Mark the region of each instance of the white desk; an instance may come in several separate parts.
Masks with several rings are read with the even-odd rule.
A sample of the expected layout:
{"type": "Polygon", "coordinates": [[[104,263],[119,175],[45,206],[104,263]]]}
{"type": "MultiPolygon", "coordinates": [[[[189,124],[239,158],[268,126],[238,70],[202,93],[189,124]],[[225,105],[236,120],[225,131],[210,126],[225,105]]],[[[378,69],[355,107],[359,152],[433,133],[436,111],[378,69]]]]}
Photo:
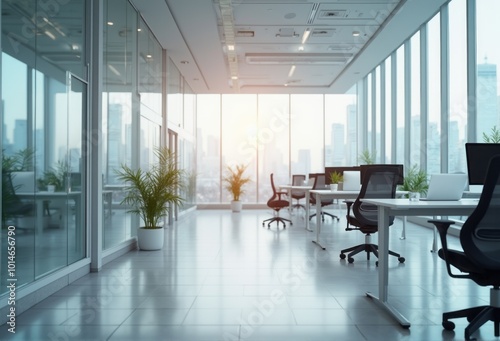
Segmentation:
{"type": "MultiPolygon", "coordinates": [[[[65,202],[65,200],[70,199],[74,200],[76,209],[75,208],[76,221],[80,223],[81,217],[81,191],[69,192],[57,192],[39,191],[41,192],[27,193],[15,193],[19,198],[27,200],[33,200],[35,204],[36,208],[35,217],[35,230],[38,234],[42,233],[43,229],[43,217],[44,201],[52,201],[50,200],[65,202]]],[[[63,210],[61,213],[67,217],[67,210],[63,210]]]]}
{"type": "Polygon", "coordinates": [[[306,229],[311,231],[309,222],[310,214],[309,210],[310,200],[310,194],[315,195],[316,203],[316,240],[312,241],[324,250],[326,248],[322,246],[319,241],[319,236],[321,232],[322,223],[321,214],[321,199],[337,199],[342,200],[349,199],[353,199],[357,198],[359,194],[359,190],[353,191],[342,191],[320,190],[310,190],[306,195],[306,229]]]}
{"type": "Polygon", "coordinates": [[[403,327],[410,328],[410,322],[404,316],[388,303],[388,272],[389,228],[389,216],[436,216],[447,215],[452,216],[469,215],[477,205],[478,199],[463,199],[459,201],[410,201],[407,199],[363,199],[363,201],[378,206],[378,235],[379,265],[378,269],[379,273],[379,293],[378,297],[370,293],[365,294],[374,299],[374,301],[396,319],[403,327]]]}

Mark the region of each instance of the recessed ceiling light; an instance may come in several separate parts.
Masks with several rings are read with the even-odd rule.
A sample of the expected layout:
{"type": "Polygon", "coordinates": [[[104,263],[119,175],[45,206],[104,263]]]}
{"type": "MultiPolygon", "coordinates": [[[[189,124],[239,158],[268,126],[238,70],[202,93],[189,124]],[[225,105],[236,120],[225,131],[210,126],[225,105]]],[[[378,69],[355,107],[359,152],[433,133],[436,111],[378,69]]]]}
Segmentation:
{"type": "Polygon", "coordinates": [[[304,46],[299,46],[298,50],[300,51],[304,51],[304,46]]]}
{"type": "Polygon", "coordinates": [[[115,24],[113,22],[109,21],[107,23],[108,26],[112,26],[115,24]]]}
{"type": "Polygon", "coordinates": [[[233,45],[227,45],[228,50],[230,51],[234,51],[235,50],[235,46],[233,45]]]}
{"type": "Polygon", "coordinates": [[[358,31],[354,31],[353,30],[352,35],[356,37],[360,35],[360,32],[358,31]]]}
{"type": "Polygon", "coordinates": [[[182,60],[180,63],[185,65],[190,63],[188,62],[190,61],[185,60],[182,60]]]}
{"type": "Polygon", "coordinates": [[[232,76],[231,79],[236,80],[239,78],[236,76],[232,76]]]}

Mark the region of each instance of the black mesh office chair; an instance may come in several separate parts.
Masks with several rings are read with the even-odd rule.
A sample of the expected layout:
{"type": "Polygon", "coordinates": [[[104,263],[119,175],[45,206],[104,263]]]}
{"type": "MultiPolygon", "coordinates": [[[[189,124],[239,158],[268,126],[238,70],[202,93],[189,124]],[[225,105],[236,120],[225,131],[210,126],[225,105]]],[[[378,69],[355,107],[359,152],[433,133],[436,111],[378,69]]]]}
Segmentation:
{"type": "MultiPolygon", "coordinates": [[[[313,189],[322,190],[328,189],[326,187],[326,175],[323,173],[318,173],[316,174],[310,174],[310,178],[314,178],[313,189]]],[[[322,218],[321,216],[323,222],[325,215],[329,216],[333,219],[339,221],[339,217],[330,213],[326,212],[323,209],[321,212],[322,218]]],[[[321,202],[321,206],[322,208],[326,206],[332,205],[335,201],[332,199],[322,199],[321,202]]],[[[316,205],[316,199],[314,194],[310,194],[310,205],[316,205]]],[[[309,219],[312,219],[319,212],[317,212],[309,216],[309,219]]]]}
{"type": "MultiPolygon", "coordinates": [[[[378,232],[378,211],[377,206],[371,204],[363,203],[362,199],[367,198],[395,198],[397,184],[400,175],[397,169],[393,167],[386,167],[382,166],[371,167],[367,170],[363,178],[360,193],[355,201],[346,201],[347,207],[347,231],[357,230],[365,234],[365,243],[341,250],[340,256],[341,260],[346,258],[345,253],[349,253],[347,257],[349,264],[354,262],[353,256],[363,251],[367,254],[368,261],[372,252],[378,258],[378,245],[371,243],[371,235],[378,232]]],[[[406,259],[393,251],[389,251],[389,254],[398,258],[399,262],[403,263],[406,259]]],[[[390,217],[390,226],[394,221],[394,217],[390,217]]]]}
{"type": "Polygon", "coordinates": [[[290,203],[289,201],[282,199],[282,195],[286,194],[286,192],[278,192],[275,187],[274,182],[273,173],[271,173],[270,178],[273,193],[272,197],[268,200],[267,205],[270,208],[274,210],[275,215],[271,218],[266,219],[262,222],[262,226],[265,226],[266,222],[269,229],[272,222],[277,222],[278,229],[280,221],[283,225],[283,228],[286,228],[286,222],[289,222],[291,226],[292,224],[291,220],[285,218],[279,217],[279,211],[284,208],[289,207],[290,203]]]}
{"type": "Polygon", "coordinates": [[[490,290],[490,304],[461,310],[443,313],[442,327],[447,330],[454,330],[455,324],[449,319],[464,317],[470,322],[464,332],[466,340],[484,324],[489,321],[494,321],[494,333],[497,338],[500,334],[500,206],[500,156],[496,156],[491,159],[478,205],[464,223],[460,231],[460,241],[463,251],[448,249],[447,240],[447,232],[453,221],[445,220],[428,220],[436,226],[440,236],[442,247],[438,252],[439,257],[445,260],[448,273],[452,278],[465,278],[470,279],[481,286],[493,286],[490,290]],[[462,274],[452,274],[451,265],[459,270],[462,274]]]}
{"type": "MultiPolygon", "coordinates": [[[[300,205],[300,200],[305,198],[305,194],[307,193],[303,190],[292,189],[291,192],[291,199],[295,199],[296,203],[292,205],[292,209],[297,208],[297,209],[301,208],[305,209],[305,205],[301,204],[300,205]]],[[[301,174],[297,174],[292,176],[292,185],[295,186],[304,186],[304,182],[306,178],[306,176],[301,174]]]]}

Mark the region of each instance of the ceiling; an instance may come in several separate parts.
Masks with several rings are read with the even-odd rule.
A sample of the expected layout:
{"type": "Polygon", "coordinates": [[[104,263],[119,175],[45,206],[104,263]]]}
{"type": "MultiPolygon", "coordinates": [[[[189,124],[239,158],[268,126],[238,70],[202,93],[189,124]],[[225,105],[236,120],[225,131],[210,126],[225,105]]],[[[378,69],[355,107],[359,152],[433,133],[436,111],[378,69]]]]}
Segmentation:
{"type": "Polygon", "coordinates": [[[135,0],[133,2],[183,75],[195,93],[345,93],[362,77],[382,61],[424,22],[432,17],[447,0],[151,0],[145,1],[135,0]],[[234,51],[229,50],[228,45],[234,45],[234,51]],[[307,31],[310,37],[303,41],[307,31]]]}
{"type": "MultiPolygon", "coordinates": [[[[344,93],[382,61],[425,22],[432,17],[447,0],[146,0],[131,0],[134,5],[195,93],[344,93]]],[[[30,22],[28,18],[36,18],[37,9],[33,0],[2,1],[2,23],[3,33],[10,44],[2,44],[4,50],[17,55],[20,45],[36,50],[44,61],[76,71],[84,69],[82,56],[84,22],[78,13],[84,10],[84,2],[72,1],[59,8],[55,16],[50,15],[37,22],[30,22]]],[[[130,82],[130,56],[124,56],[122,30],[129,22],[124,22],[114,28],[105,25],[103,33],[107,46],[106,62],[112,61],[114,72],[107,72],[108,83],[124,84],[130,82]]],[[[108,14],[115,22],[128,16],[113,9],[108,14]]]]}

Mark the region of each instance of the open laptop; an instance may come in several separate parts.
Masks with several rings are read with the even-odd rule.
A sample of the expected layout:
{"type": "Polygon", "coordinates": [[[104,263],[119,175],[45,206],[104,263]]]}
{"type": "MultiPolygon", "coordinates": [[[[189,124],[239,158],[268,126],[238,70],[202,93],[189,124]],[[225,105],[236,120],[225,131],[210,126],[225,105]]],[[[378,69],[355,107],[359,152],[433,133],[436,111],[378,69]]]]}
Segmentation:
{"type": "Polygon", "coordinates": [[[422,198],[419,200],[434,201],[455,201],[461,199],[467,183],[468,178],[466,174],[432,174],[430,180],[426,198],[422,198]]]}
{"type": "Polygon", "coordinates": [[[361,187],[360,180],[360,171],[344,171],[343,174],[343,190],[346,191],[359,191],[361,187]]]}

